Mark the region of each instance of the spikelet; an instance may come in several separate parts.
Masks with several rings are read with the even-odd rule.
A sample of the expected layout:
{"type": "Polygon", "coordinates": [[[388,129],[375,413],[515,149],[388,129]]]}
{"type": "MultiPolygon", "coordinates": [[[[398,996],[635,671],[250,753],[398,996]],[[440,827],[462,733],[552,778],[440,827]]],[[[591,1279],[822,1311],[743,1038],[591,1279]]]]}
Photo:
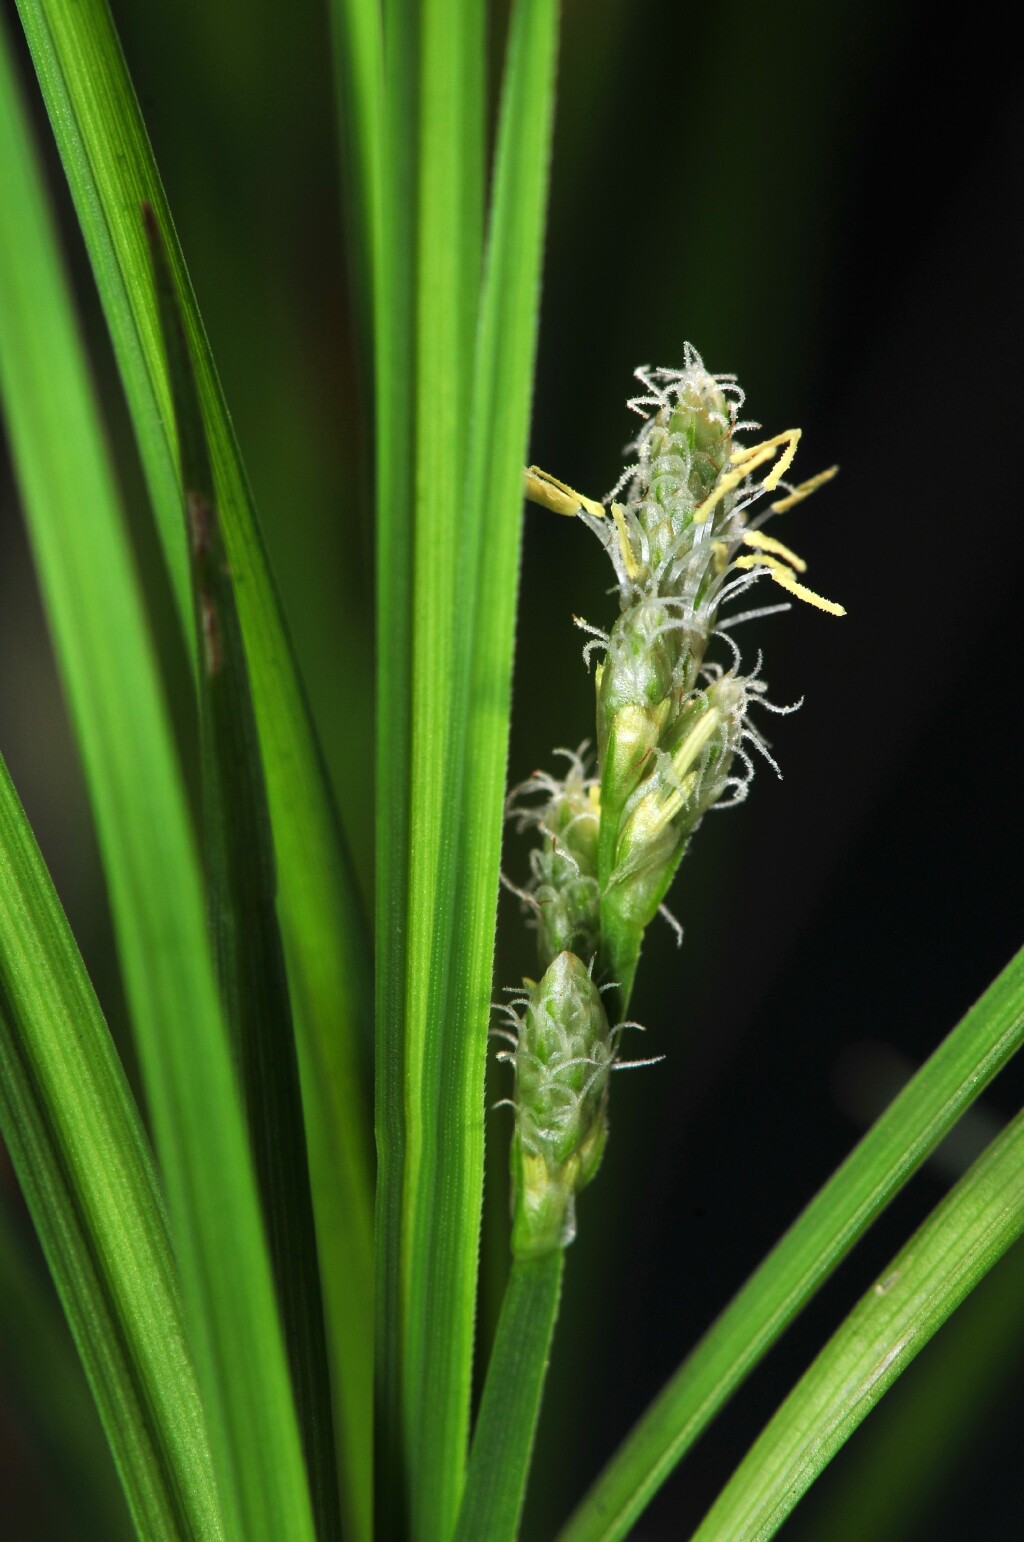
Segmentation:
{"type": "Polygon", "coordinates": [[[597,878],[597,851],[600,815],[597,780],[586,773],[586,743],[577,751],[555,751],[569,760],[569,769],[563,779],[539,771],[510,792],[506,807],[507,816],[514,821],[519,833],[532,828],[539,832],[543,842],[530,853],[530,880],[525,888],[515,890],[525,902],[538,935],[538,960],[542,973],[559,953],[568,949],[591,963],[598,950],[600,893],[597,878]]]}
{"type": "Polygon", "coordinates": [[[575,1235],[575,1194],[593,1178],[602,1157],[607,1129],[607,1088],[614,1057],[613,1039],[600,995],[587,968],[576,955],[565,950],[555,957],[538,984],[529,986],[514,1052],[506,1052],[515,1067],[514,1102],[516,1122],[512,1145],[513,1213],[512,1249],[518,1255],[538,1254],[568,1245],[575,1235]]]}

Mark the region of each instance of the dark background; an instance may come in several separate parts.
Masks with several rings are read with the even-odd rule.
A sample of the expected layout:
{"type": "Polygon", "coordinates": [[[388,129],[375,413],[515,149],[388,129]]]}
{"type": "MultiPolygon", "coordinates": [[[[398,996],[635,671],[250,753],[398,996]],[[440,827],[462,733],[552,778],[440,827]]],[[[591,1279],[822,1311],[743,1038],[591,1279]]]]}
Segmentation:
{"type": "MultiPolygon", "coordinates": [[[[767,724],[784,781],[763,766],[746,807],[705,821],[670,899],[687,932],[680,954],[667,927],[652,927],[632,1007],[665,1064],[614,1081],[609,1156],[581,1205],[525,1537],[543,1542],[667,1375],[892,1094],[971,1003],[1024,938],[1020,635],[1022,535],[1019,484],[1021,66],[998,5],[941,14],[923,3],[741,3],[712,9],[658,0],[571,0],[566,5],[532,458],[597,497],[616,479],[634,423],[623,407],[636,363],[675,364],[689,338],[712,369],[736,371],[765,430],[803,424],[799,477],[838,460],[842,477],[779,527],[811,564],[810,583],[849,608],[841,622],[802,606],[740,634],[749,663],[761,646],[775,702],[806,698],[799,715],[767,724]]],[[[370,889],[370,539],[365,516],[364,407],[351,357],[324,8],[151,0],[114,7],[239,432],[365,885],[370,889]]],[[[799,1508],[784,1534],[798,1538],[1011,1538],[1020,1519],[1021,1295],[994,1284],[988,1310],[956,1316],[799,1508]],[[883,1484],[892,1488],[885,1524],[858,1509],[883,1484]],[[981,1337],[1001,1315],[996,1375],[981,1337]],[[935,1359],[946,1339],[958,1370],[935,1359]]],[[[121,1015],[86,808],[9,487],[0,537],[0,740],[113,1021],[121,1015]]],[[[592,731],[593,699],[571,614],[606,624],[614,612],[607,561],[584,529],[531,509],[527,517],[511,770],[514,781],[592,731]]],[[[918,1177],[720,1419],[636,1528],[650,1542],[686,1535],[792,1381],[966,1159],[959,1149],[918,1177]]],[[[18,1539],[73,1535],[47,1465],[0,1357],[0,1464],[18,1539]]],[[[64,209],[68,240],[139,528],[146,506],[74,224],[64,209]]],[[[505,1260],[505,1125],[493,1116],[482,1331],[489,1333],[505,1260]]],[[[530,944],[512,901],[502,906],[499,983],[532,967],[530,944]]],[[[1024,1086],[1014,1067],[985,1096],[981,1132],[1019,1107],[1024,1086]]],[[[522,874],[527,847],[511,838],[505,865],[522,874]]]]}

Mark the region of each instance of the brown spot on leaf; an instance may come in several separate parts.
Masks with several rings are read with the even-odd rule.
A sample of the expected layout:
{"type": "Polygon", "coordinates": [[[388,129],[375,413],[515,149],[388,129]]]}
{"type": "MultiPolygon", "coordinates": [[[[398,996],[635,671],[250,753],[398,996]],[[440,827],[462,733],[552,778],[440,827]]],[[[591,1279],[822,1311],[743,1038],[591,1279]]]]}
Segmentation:
{"type": "Polygon", "coordinates": [[[205,666],[208,675],[212,677],[219,673],[223,663],[223,654],[219,619],[215,603],[207,590],[201,589],[199,594],[205,666]]]}
{"type": "Polygon", "coordinates": [[[199,559],[209,555],[216,518],[214,508],[203,495],[193,490],[188,490],[186,497],[186,509],[193,554],[199,559]]]}

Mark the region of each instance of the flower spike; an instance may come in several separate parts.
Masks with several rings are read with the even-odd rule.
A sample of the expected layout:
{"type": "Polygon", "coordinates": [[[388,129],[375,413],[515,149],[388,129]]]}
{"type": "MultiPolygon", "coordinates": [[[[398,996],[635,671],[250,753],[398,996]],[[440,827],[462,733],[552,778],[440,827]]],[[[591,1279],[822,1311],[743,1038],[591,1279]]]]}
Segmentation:
{"type": "Polygon", "coordinates": [[[604,503],[588,498],[535,466],[525,472],[526,497],[557,513],[578,517],[599,538],[615,569],[620,613],[609,631],[577,621],[589,635],[584,659],[599,648],[604,655],[595,670],[597,775],[576,752],[563,779],[539,773],[510,796],[509,811],[520,829],[535,827],[542,841],[530,856],[530,880],[519,893],[537,930],[542,977],[526,1002],[515,1052],[517,1129],[512,1153],[516,1200],[513,1246],[518,1251],[542,1251],[572,1239],[575,1193],[594,1173],[606,1135],[605,1107],[619,1029],[609,1030],[602,999],[623,1027],[645,929],[660,910],[687,846],[707,810],[744,801],[754,772],[754,751],[779,772],[769,746],[750,717],[754,708],[787,712],[768,701],[758,667],[745,676],[731,626],[790,606],[757,606],[733,614],[728,606],[763,577],[828,615],[845,615],[844,608],[803,584],[804,558],[761,527],[770,517],[797,505],[835,476],[835,466],[794,486],[785,480],[801,439],[797,427],[744,445],[735,436],[759,425],[737,421],[744,396],[732,376],[710,374],[688,344],[681,369],[640,367],[634,374],[644,391],[627,403],[644,421],[629,450],[634,458],[604,503]],[[707,656],[716,638],[727,648],[729,668],[707,656]],[[752,515],[757,500],[781,487],[785,495],[752,515]]]}

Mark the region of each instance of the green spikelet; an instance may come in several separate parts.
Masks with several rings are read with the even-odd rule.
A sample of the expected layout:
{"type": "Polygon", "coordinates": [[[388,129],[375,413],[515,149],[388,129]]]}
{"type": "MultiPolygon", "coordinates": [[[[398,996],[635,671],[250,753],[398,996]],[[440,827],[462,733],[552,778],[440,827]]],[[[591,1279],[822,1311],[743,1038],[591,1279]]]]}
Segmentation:
{"type": "Polygon", "coordinates": [[[515,1066],[515,1131],[512,1143],[513,1214],[512,1251],[519,1256],[536,1255],[569,1245],[575,1234],[575,1194],[593,1178],[601,1159],[607,1132],[606,1108],[608,1080],[614,1059],[613,1038],[600,996],[588,970],[576,955],[564,950],[553,960],[539,983],[529,987],[515,1051],[508,1054],[515,1066]]]}
{"type": "Polygon", "coordinates": [[[583,746],[579,752],[560,751],[570,761],[569,773],[561,780],[539,771],[513,791],[508,800],[508,816],[514,820],[518,831],[537,828],[544,841],[530,853],[531,873],[528,888],[520,892],[530,908],[538,935],[538,951],[540,970],[544,972],[559,953],[568,950],[591,963],[598,951],[600,896],[597,874],[600,815],[597,780],[586,775],[583,746]],[[541,793],[543,800],[532,805],[523,800],[541,793]]]}
{"type": "Polygon", "coordinates": [[[743,785],[730,773],[744,733],[749,682],[729,673],[689,697],[684,708],[650,758],[650,768],[623,805],[600,902],[601,956],[608,976],[618,984],[620,1000],[628,1001],[644,932],[661,905],[692,835],[707,809],[716,804],[730,785],[743,785]]]}

